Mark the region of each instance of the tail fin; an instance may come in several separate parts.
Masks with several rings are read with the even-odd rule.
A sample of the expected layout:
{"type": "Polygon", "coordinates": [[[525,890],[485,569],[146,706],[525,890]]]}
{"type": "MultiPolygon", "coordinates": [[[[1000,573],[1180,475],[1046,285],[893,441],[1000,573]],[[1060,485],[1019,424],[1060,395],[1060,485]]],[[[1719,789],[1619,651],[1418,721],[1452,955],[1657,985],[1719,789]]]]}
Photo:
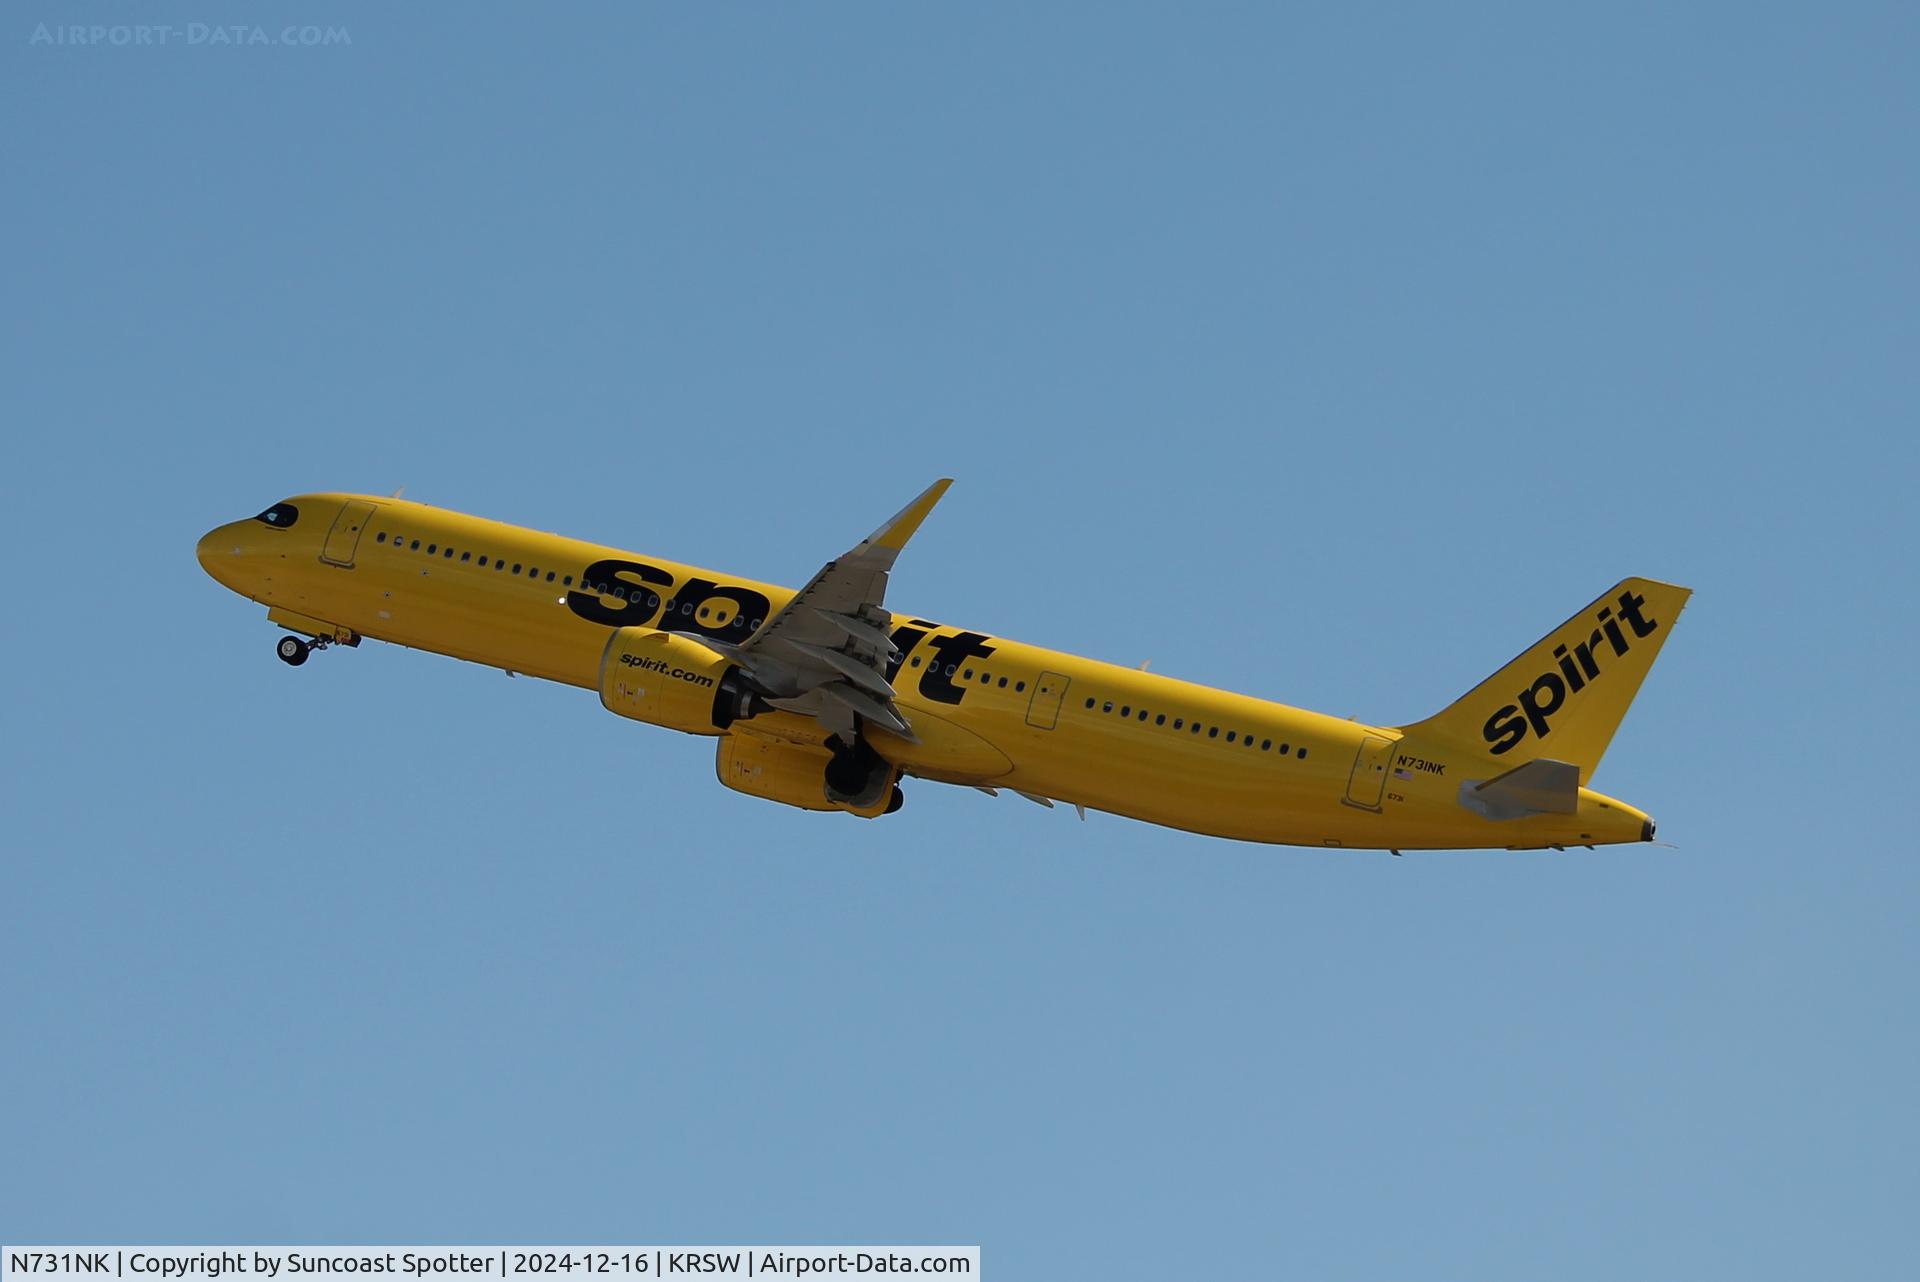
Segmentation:
{"type": "Polygon", "coordinates": [[[1484,756],[1505,771],[1541,757],[1578,765],[1580,784],[1587,784],[1690,594],[1690,589],[1632,577],[1614,587],[1436,716],[1403,728],[1407,739],[1437,741],[1484,756]]]}

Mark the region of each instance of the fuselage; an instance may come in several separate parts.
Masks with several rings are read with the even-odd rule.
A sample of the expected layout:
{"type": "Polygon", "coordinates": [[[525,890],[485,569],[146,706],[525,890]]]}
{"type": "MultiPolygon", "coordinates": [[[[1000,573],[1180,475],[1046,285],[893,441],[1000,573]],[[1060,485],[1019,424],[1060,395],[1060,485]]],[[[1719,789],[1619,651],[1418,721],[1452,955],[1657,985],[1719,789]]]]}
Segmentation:
{"type": "MultiPolygon", "coordinates": [[[[1407,849],[1589,845],[1642,840],[1651,829],[1643,812],[1582,787],[1577,812],[1492,821],[1461,806],[1459,791],[1485,765],[1443,743],[1410,742],[1401,729],[1368,725],[1027,644],[893,609],[891,636],[900,653],[889,677],[918,742],[876,734],[873,746],[907,775],[954,784],[1001,788],[1195,832],[1250,841],[1316,846],[1407,849]]],[[[396,498],[313,492],[275,506],[294,515],[278,525],[256,518],[223,524],[200,540],[199,560],[216,581],[272,609],[275,622],[313,635],[378,639],[588,690],[598,689],[612,630],[638,626],[742,642],[793,596],[791,589],[396,498]]]]}

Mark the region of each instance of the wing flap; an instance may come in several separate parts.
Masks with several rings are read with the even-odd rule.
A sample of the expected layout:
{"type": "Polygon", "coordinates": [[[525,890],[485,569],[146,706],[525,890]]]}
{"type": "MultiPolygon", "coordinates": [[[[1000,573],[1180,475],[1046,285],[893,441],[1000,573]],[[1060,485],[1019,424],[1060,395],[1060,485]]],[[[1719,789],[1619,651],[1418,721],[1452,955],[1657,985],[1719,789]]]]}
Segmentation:
{"type": "Polygon", "coordinates": [[[910,742],[918,742],[906,720],[890,702],[882,702],[845,683],[838,682],[818,687],[819,693],[838,703],[867,720],[910,742]]]}
{"type": "Polygon", "coordinates": [[[848,654],[811,643],[789,640],[787,645],[801,654],[824,663],[844,676],[854,685],[882,700],[892,703],[897,694],[880,673],[848,654]]]}
{"type": "Polygon", "coordinates": [[[840,633],[877,651],[886,654],[889,660],[896,651],[890,637],[882,630],[862,620],[849,615],[813,607],[814,615],[840,633]]]}

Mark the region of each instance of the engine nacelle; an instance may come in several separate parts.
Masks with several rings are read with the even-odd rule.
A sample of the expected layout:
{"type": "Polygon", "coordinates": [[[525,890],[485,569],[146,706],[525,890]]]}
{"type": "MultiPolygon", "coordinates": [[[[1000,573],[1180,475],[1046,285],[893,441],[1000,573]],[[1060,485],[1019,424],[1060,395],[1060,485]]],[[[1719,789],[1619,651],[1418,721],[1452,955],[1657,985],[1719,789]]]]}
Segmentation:
{"type": "Polygon", "coordinates": [[[828,750],[736,732],[721,739],[716,756],[716,772],[721,782],[736,791],[808,810],[846,812],[869,818],[890,812],[898,806],[897,772],[883,764],[879,767],[887,772],[882,786],[876,788],[877,798],[867,805],[854,805],[835,799],[828,791],[827,772],[832,755],[828,750]]]}
{"type": "Polygon", "coordinates": [[[737,667],[716,652],[681,635],[639,627],[616,629],[604,650],[600,674],[600,693],[604,707],[618,715],[689,733],[711,735],[721,733],[736,720],[750,713],[754,697],[740,680],[737,667]]]}

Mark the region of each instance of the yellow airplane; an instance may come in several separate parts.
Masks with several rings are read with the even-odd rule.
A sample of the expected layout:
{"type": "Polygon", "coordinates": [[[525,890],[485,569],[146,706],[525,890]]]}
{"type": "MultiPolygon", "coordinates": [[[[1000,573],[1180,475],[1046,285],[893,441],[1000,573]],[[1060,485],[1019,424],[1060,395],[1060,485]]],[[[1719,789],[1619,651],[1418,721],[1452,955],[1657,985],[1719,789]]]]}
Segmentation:
{"type": "Polygon", "coordinates": [[[607,710],[643,722],[718,739],[716,773],[728,788],[804,809],[872,817],[900,809],[903,775],[1102,811],[1204,834],[1265,843],[1374,849],[1545,848],[1652,840],[1655,825],[1643,812],[1585,786],[1691,592],[1638,577],[1619,583],[1441,713],[1407,726],[1371,726],[1004,639],[884,608],[889,571],[951,481],[941,479],[859,545],[823,567],[799,592],[399,499],[342,493],[302,494],[209,532],[198,544],[199,563],[222,585],[267,606],[282,660],[299,666],[313,650],[374,638],[596,691],[607,710]]]}

